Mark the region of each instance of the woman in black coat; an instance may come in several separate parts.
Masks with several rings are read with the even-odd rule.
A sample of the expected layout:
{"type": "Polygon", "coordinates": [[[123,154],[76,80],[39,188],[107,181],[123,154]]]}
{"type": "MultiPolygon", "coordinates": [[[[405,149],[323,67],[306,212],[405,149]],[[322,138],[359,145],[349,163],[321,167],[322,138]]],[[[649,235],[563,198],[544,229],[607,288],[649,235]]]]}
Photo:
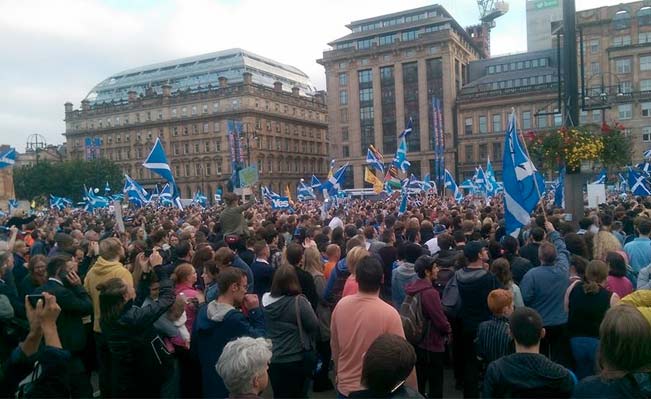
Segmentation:
{"type": "Polygon", "coordinates": [[[143,307],[137,306],[138,300],[134,301],[134,294],[120,278],[113,278],[99,285],[100,297],[101,329],[111,351],[109,380],[113,391],[104,397],[159,397],[161,386],[173,370],[172,356],[166,351],[163,341],[158,335],[153,325],[171,306],[175,301],[175,295],[172,283],[158,265],[154,270],[160,279],[160,291],[158,300],[143,307]]]}

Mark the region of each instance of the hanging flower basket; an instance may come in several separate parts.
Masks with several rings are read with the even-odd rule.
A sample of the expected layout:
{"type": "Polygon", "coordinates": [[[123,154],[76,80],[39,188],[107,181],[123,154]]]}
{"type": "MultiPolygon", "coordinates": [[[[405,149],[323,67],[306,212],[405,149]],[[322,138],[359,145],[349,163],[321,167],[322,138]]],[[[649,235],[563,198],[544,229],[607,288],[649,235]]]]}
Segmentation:
{"type": "Polygon", "coordinates": [[[631,163],[631,139],[625,135],[620,124],[608,125],[604,124],[601,128],[593,125],[570,128],[562,128],[556,131],[538,132],[529,131],[523,135],[526,142],[532,159],[538,168],[549,171],[557,170],[560,166],[565,165],[568,173],[577,173],[582,170],[582,165],[589,165],[593,171],[600,166],[611,168],[619,168],[631,163]]]}

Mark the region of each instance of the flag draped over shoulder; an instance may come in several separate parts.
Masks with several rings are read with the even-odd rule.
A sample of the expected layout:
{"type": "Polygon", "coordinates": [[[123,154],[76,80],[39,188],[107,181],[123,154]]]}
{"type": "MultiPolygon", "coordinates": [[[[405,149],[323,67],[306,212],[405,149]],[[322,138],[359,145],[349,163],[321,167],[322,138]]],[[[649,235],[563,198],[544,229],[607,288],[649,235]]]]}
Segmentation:
{"type": "Polygon", "coordinates": [[[529,223],[530,215],[538,204],[541,194],[539,190],[544,188],[544,181],[523,149],[517,134],[516,117],[512,114],[509,121],[505,136],[503,164],[504,203],[506,227],[507,234],[517,234],[520,228],[529,223]]]}

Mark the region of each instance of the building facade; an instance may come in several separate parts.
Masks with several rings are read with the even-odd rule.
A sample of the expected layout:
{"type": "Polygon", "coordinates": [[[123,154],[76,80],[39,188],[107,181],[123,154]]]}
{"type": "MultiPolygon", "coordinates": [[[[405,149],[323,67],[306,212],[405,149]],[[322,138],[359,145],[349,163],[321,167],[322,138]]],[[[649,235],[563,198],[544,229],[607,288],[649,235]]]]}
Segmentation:
{"type": "Polygon", "coordinates": [[[458,114],[458,128],[455,133],[455,138],[457,153],[457,179],[464,180],[473,176],[476,167],[485,165],[490,157],[497,179],[501,181],[502,160],[504,148],[505,130],[511,113],[515,112],[519,129],[524,133],[542,131],[561,126],[562,118],[558,101],[558,58],[556,50],[543,50],[471,62],[469,66],[469,81],[460,92],[457,98],[458,114]]]}
{"type": "Polygon", "coordinates": [[[562,4],[563,0],[526,0],[527,47],[527,51],[536,51],[549,49],[553,47],[552,22],[562,20],[562,4]]]}
{"type": "MultiPolygon", "coordinates": [[[[413,132],[408,139],[408,151],[411,164],[410,172],[420,176],[434,171],[433,99],[441,101],[444,138],[450,144],[455,126],[455,99],[468,74],[467,65],[482,56],[482,51],[442,6],[434,5],[352,22],[347,27],[353,32],[328,44],[333,48],[325,52],[318,62],[325,67],[328,96],[330,152],[334,158],[351,164],[344,184],[345,188],[362,187],[366,152],[369,145],[373,144],[389,161],[395,153],[398,135],[412,118],[413,132]]],[[[454,170],[455,149],[448,144],[445,155],[447,169],[454,170]]]]}
{"type": "MultiPolygon", "coordinates": [[[[577,12],[577,29],[583,35],[583,69],[579,61],[579,79],[583,75],[582,99],[579,104],[582,108],[581,113],[581,123],[620,122],[633,139],[633,162],[639,162],[642,158],[642,152],[651,147],[651,6],[646,2],[633,2],[577,12]]],[[[581,45],[579,41],[577,48],[581,55],[581,45]]]]}
{"type": "Polygon", "coordinates": [[[218,188],[227,191],[231,170],[231,148],[236,145],[246,165],[257,164],[261,183],[281,193],[288,184],[293,191],[299,179],[313,175],[325,176],[328,167],[327,128],[327,111],[325,93],[316,91],[305,74],[297,69],[240,49],[232,49],[219,52],[137,68],[114,75],[97,85],[82,102],[81,109],[74,110],[72,104],[65,103],[66,139],[67,154],[70,159],[108,158],[119,164],[124,172],[150,187],[161,180],[141,166],[158,137],[163,143],[171,168],[183,197],[191,198],[197,190],[213,195],[218,188]],[[241,135],[238,144],[229,139],[229,127],[241,123],[241,135]]]}

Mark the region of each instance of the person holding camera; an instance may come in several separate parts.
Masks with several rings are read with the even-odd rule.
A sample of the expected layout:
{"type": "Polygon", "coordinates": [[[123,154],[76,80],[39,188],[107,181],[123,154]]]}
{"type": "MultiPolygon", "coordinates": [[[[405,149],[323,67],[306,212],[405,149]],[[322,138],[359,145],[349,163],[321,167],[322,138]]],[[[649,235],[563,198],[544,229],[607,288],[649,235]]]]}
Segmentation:
{"type": "Polygon", "coordinates": [[[36,296],[46,292],[56,297],[61,313],[57,320],[57,327],[60,334],[63,348],[69,351],[71,355],[69,366],[70,384],[71,394],[75,397],[91,397],[93,392],[90,382],[90,374],[85,368],[82,360],[86,349],[86,334],[82,319],[92,314],[93,309],[91,299],[82,285],[81,280],[75,270],[77,265],[75,258],[68,255],[60,255],[49,259],[47,266],[49,280],[35,291],[36,296]]]}

